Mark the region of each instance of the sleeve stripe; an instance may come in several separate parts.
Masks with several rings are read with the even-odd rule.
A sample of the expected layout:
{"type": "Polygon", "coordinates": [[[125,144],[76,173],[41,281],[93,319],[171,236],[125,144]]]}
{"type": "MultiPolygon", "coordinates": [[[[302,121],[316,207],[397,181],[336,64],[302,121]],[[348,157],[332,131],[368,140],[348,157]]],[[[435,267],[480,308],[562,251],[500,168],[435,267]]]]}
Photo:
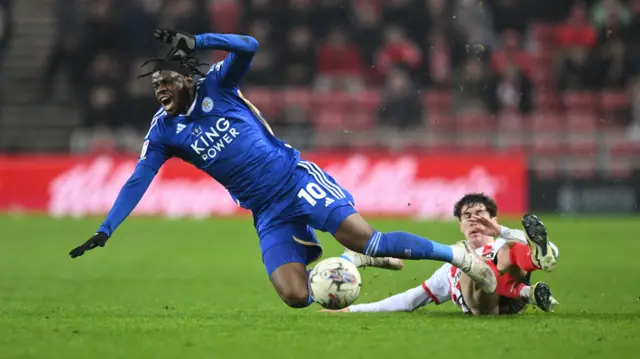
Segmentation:
{"type": "Polygon", "coordinates": [[[155,118],[161,115],[164,111],[163,107],[160,107],[158,111],[153,115],[153,118],[155,118]]]}
{"type": "Polygon", "coordinates": [[[162,116],[166,114],[166,112],[161,108],[154,116],[152,119],[149,130],[145,136],[145,138],[147,138],[151,132],[151,131],[153,128],[157,123],[158,119],[162,116]]]}
{"type": "Polygon", "coordinates": [[[427,286],[425,282],[423,282],[422,285],[422,287],[426,293],[431,299],[435,304],[439,305],[440,303],[436,296],[433,295],[433,294],[427,286]]]}

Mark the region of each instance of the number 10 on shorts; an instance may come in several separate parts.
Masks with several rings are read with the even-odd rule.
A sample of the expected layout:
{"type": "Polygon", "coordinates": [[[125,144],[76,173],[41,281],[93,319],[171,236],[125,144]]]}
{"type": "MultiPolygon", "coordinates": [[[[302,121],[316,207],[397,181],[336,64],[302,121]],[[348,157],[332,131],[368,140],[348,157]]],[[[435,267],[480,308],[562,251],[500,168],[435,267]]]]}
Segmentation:
{"type": "Polygon", "coordinates": [[[298,198],[302,198],[306,200],[310,205],[315,206],[318,200],[324,199],[327,195],[326,192],[317,184],[312,182],[307,184],[303,189],[302,187],[298,193],[298,198]]]}

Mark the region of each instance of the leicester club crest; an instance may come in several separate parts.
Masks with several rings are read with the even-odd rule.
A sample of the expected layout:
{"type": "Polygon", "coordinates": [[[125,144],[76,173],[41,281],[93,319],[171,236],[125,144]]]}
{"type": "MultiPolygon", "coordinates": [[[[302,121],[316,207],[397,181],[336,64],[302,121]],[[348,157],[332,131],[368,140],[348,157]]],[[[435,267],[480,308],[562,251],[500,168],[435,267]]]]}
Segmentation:
{"type": "Polygon", "coordinates": [[[214,107],[214,103],[212,99],[208,97],[205,97],[202,102],[202,111],[206,113],[210,112],[213,108],[214,107]]]}

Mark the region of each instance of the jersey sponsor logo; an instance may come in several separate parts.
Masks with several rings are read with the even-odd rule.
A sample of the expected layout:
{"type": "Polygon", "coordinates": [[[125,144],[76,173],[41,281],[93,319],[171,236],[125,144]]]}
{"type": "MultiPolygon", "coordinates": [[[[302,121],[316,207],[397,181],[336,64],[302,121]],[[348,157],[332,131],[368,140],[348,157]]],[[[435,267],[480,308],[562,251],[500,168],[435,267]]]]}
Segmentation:
{"type": "Polygon", "coordinates": [[[206,113],[210,112],[214,107],[214,103],[212,99],[208,97],[205,97],[202,102],[202,111],[206,113]]]}
{"type": "Polygon", "coordinates": [[[230,121],[225,118],[220,118],[216,121],[215,125],[200,131],[200,135],[191,145],[191,147],[202,160],[210,160],[215,158],[225,149],[227,145],[231,144],[236,137],[240,134],[236,128],[232,127],[230,121]]]}
{"type": "Polygon", "coordinates": [[[179,124],[181,123],[177,124],[176,133],[177,134],[181,133],[183,129],[187,128],[185,124],[179,124]]]}
{"type": "Polygon", "coordinates": [[[144,160],[146,159],[146,155],[148,148],[149,143],[150,141],[148,139],[144,141],[141,152],[139,160],[144,160]]]}

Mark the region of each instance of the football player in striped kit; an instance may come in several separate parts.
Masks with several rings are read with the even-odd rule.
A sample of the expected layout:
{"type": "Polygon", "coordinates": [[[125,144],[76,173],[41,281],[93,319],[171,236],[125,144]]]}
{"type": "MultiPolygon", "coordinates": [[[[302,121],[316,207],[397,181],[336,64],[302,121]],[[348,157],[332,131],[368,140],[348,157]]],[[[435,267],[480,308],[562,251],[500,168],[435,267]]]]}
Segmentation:
{"type": "Polygon", "coordinates": [[[558,248],[552,243],[548,241],[546,227],[538,217],[532,214],[525,215],[522,220],[523,230],[511,229],[497,223],[497,206],[494,200],[480,193],[466,195],[454,205],[454,215],[458,218],[461,231],[470,247],[474,248],[477,254],[485,258],[497,275],[498,283],[496,293],[490,294],[481,291],[464,273],[449,264],[442,265],[430,278],[414,288],[374,303],[356,304],[341,310],[322,310],[332,312],[377,312],[412,311],[430,303],[441,304],[450,300],[465,313],[476,315],[507,315],[520,313],[530,303],[547,312],[553,311],[554,305],[558,304],[546,283],[540,282],[530,285],[531,273],[538,270],[550,272],[554,269],[558,255],[558,248]]]}

